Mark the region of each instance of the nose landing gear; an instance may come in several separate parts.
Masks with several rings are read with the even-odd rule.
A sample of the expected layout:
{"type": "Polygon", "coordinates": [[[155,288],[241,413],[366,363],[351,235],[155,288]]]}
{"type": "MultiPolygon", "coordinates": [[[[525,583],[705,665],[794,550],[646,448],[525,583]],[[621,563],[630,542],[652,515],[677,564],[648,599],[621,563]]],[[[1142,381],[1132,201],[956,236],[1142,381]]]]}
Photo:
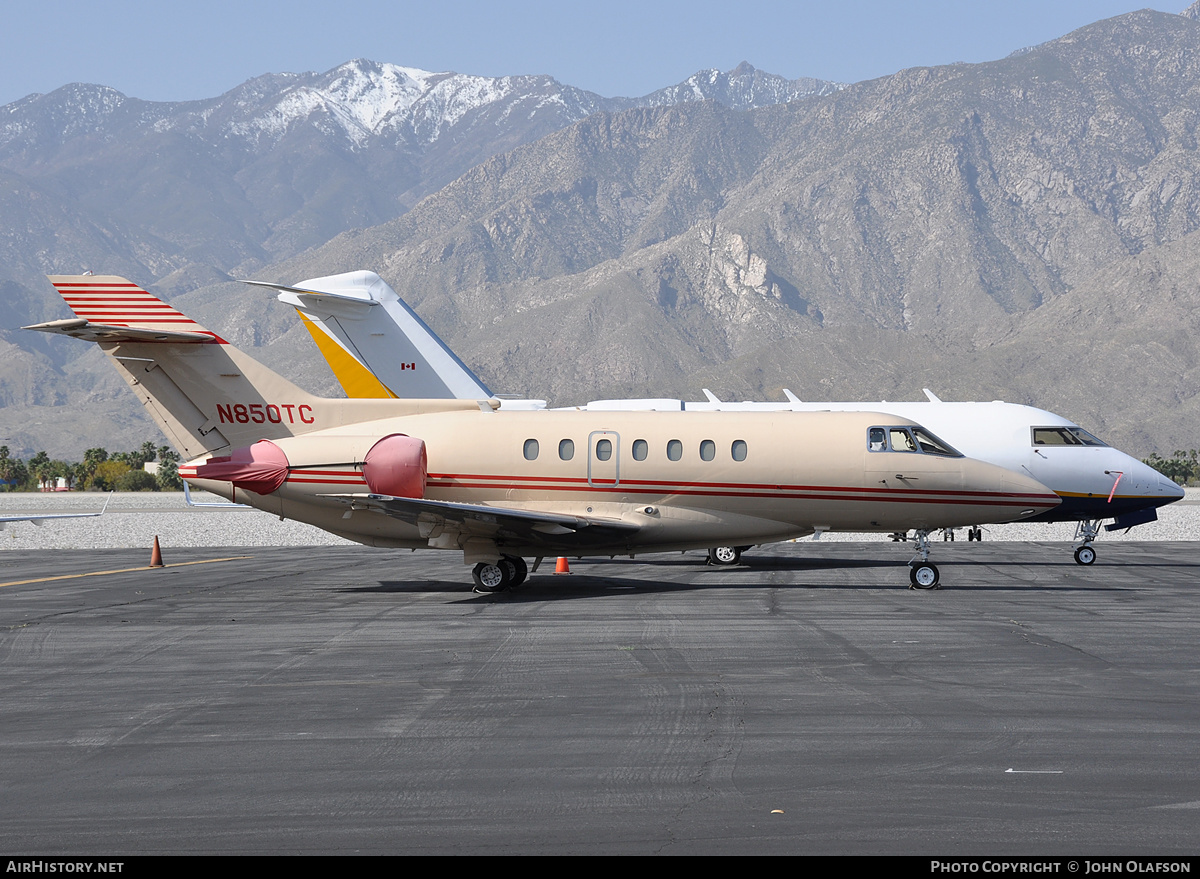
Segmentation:
{"type": "Polygon", "coordinates": [[[913,533],[919,554],[910,561],[910,588],[915,589],[927,590],[939,588],[940,573],[937,567],[928,561],[930,552],[929,541],[929,532],[925,530],[918,530],[913,533]]]}
{"type": "Polygon", "coordinates": [[[1096,551],[1091,545],[1098,534],[1100,525],[1099,520],[1083,520],[1078,523],[1074,539],[1082,544],[1075,549],[1074,558],[1077,564],[1087,566],[1093,564],[1096,558],[1096,551]]]}

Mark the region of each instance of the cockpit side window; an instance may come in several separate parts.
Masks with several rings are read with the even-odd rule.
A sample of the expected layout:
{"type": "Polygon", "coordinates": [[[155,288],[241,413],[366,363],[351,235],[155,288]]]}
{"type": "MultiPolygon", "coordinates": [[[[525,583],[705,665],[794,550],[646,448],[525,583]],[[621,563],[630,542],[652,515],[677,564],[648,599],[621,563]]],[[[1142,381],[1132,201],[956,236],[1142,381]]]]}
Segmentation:
{"type": "Polygon", "coordinates": [[[889,432],[892,451],[901,452],[918,452],[918,447],[906,428],[889,428],[889,432]]]}
{"type": "Polygon", "coordinates": [[[872,427],[868,429],[868,449],[872,452],[883,452],[888,451],[910,453],[920,453],[948,457],[963,457],[961,453],[922,427],[917,426],[907,427],[872,427]]]}
{"type": "Polygon", "coordinates": [[[1105,443],[1081,428],[1057,426],[1059,427],[1032,427],[1032,445],[1037,446],[1083,446],[1106,447],[1105,443]]]}

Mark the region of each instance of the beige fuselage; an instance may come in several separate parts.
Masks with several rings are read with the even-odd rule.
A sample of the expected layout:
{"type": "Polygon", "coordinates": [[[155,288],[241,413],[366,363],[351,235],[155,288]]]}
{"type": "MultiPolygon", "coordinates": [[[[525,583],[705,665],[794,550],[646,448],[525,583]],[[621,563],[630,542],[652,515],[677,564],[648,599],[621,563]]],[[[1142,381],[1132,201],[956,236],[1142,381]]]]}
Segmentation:
{"type": "Polygon", "coordinates": [[[770,542],[822,531],[899,531],[1009,521],[1042,512],[1058,503],[1058,498],[1032,479],[971,459],[910,452],[870,451],[868,428],[913,423],[881,413],[812,413],[484,411],[478,409],[386,418],[271,440],[288,456],[288,475],[281,488],[266,497],[219,481],[194,479],[196,461],[180,470],[193,485],[279,515],[305,522],[371,546],[465,548],[468,541],[493,540],[505,554],[524,555],[629,553],[770,542]],[[423,439],[429,460],[425,499],[572,515],[638,526],[604,544],[584,543],[574,534],[545,533],[520,543],[483,523],[440,525],[434,516],[413,524],[325,497],[369,492],[361,470],[365,455],[378,440],[394,433],[423,439]],[[568,460],[564,440],[574,448],[568,460]]]}

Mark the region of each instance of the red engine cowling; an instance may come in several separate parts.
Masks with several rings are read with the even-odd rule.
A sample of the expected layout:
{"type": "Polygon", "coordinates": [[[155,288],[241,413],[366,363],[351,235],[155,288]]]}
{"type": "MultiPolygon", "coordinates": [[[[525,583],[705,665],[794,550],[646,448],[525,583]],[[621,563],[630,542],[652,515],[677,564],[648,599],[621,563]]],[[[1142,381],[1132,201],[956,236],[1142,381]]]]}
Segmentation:
{"type": "Polygon", "coordinates": [[[426,448],[423,440],[400,434],[394,434],[383,438],[374,444],[364,457],[362,472],[367,485],[372,493],[397,497],[424,498],[428,472],[426,448]]]}
{"type": "Polygon", "coordinates": [[[287,477],[289,465],[287,457],[279,447],[269,441],[263,440],[250,446],[237,449],[227,456],[213,457],[196,468],[196,477],[203,479],[210,479],[230,482],[237,488],[265,495],[272,493],[282,486],[287,477]]]}

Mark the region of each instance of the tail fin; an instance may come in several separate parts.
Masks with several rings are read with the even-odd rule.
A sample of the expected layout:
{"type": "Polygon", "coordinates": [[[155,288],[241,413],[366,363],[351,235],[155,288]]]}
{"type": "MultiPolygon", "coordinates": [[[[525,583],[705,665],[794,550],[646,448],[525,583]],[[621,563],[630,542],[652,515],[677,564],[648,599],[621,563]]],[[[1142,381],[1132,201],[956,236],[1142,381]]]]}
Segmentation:
{"type": "Polygon", "coordinates": [[[256,281],[246,282],[279,290],[278,300],[294,306],[347,394],[352,397],[447,398],[479,400],[492,397],[491,391],[378,275],[366,270],[303,281],[295,287],[256,281]]]}
{"type": "Polygon", "coordinates": [[[50,276],[50,280],[78,317],[31,326],[26,329],[62,334],[98,343],[175,447],[188,458],[253,444],[262,439],[276,439],[405,412],[397,411],[394,400],[385,410],[379,407],[387,401],[329,400],[315,397],[268,369],[215,334],[126,279],[114,276],[50,276]]]}

